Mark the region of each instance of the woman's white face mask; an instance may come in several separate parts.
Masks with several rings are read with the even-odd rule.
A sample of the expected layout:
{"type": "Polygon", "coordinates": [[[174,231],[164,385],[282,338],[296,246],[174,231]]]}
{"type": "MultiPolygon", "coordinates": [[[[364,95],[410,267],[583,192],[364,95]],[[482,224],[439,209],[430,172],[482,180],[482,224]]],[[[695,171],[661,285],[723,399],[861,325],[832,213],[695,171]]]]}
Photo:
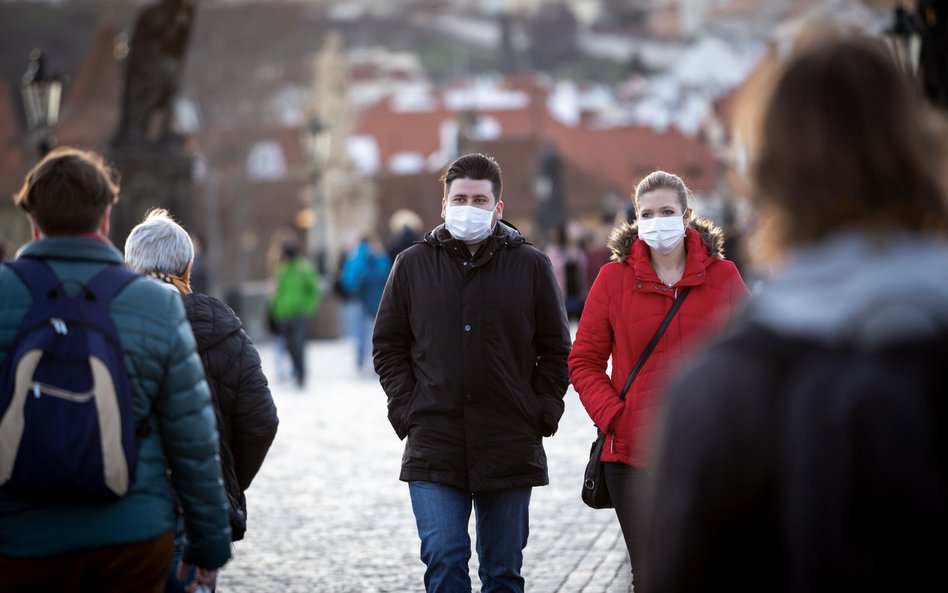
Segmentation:
{"type": "Polygon", "coordinates": [[[484,240],[491,234],[496,208],[487,210],[471,206],[458,205],[454,206],[448,205],[445,211],[445,225],[447,229],[454,238],[467,243],[476,243],[484,240]]]}
{"type": "Polygon", "coordinates": [[[680,216],[664,216],[638,220],[638,235],[650,248],[663,255],[671,253],[682,241],[685,235],[684,217],[680,216]]]}

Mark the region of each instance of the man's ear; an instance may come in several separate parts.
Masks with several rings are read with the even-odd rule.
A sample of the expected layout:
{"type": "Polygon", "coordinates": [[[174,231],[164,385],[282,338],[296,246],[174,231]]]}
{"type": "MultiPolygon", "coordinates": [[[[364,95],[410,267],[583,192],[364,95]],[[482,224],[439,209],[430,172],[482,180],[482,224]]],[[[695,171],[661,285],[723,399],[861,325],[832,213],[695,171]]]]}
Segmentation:
{"type": "Polygon", "coordinates": [[[43,234],[30,214],[26,214],[27,217],[30,223],[31,227],[31,234],[33,240],[38,240],[42,238],[43,234]]]}
{"type": "Polygon", "coordinates": [[[504,206],[504,202],[502,200],[498,200],[496,208],[496,212],[494,216],[495,221],[500,221],[502,218],[504,206]]]}
{"type": "Polygon", "coordinates": [[[446,212],[446,198],[442,198],[441,218],[445,220],[446,212]]]}
{"type": "Polygon", "coordinates": [[[110,218],[112,206],[110,205],[106,207],[99,225],[98,232],[102,237],[107,238],[109,237],[110,227],[110,218]]]}

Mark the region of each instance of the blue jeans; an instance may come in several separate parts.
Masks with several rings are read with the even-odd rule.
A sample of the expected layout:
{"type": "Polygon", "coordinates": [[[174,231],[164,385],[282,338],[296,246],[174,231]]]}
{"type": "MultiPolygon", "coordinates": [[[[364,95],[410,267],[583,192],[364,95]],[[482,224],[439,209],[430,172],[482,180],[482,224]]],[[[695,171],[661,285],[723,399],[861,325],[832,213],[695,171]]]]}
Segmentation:
{"type": "Polygon", "coordinates": [[[471,554],[471,543],[467,528],[473,504],[475,512],[477,550],[482,593],[524,593],[524,581],[520,573],[529,532],[529,505],[532,487],[471,493],[447,485],[421,481],[410,481],[409,488],[412,505],[421,542],[421,558],[426,566],[424,580],[427,593],[470,593],[472,588],[468,565],[471,554]]]}
{"type": "Polygon", "coordinates": [[[366,360],[371,355],[372,339],[375,319],[375,315],[365,312],[360,306],[355,334],[356,340],[356,365],[358,369],[362,369],[366,360]]]}

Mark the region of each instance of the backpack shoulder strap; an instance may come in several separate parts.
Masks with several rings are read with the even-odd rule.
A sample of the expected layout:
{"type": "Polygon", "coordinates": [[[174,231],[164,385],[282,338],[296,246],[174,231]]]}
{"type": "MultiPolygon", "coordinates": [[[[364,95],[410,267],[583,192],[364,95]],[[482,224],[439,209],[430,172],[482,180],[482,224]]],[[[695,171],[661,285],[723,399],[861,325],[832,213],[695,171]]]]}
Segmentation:
{"type": "Polygon", "coordinates": [[[3,262],[6,266],[10,267],[20,278],[32,294],[34,303],[48,297],[51,291],[59,285],[60,281],[53,270],[42,259],[22,258],[13,261],[3,262]]]}
{"type": "Polygon", "coordinates": [[[130,282],[140,275],[121,265],[109,265],[97,273],[86,285],[89,290],[103,303],[107,303],[125,287],[130,282]]]}

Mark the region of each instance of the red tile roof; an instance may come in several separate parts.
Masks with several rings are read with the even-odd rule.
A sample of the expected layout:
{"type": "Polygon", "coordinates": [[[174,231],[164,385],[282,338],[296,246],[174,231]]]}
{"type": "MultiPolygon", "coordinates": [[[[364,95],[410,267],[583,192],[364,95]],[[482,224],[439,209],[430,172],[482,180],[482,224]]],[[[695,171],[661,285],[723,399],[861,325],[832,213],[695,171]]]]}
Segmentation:
{"type": "MultiPolygon", "coordinates": [[[[493,118],[501,125],[502,133],[498,139],[473,143],[496,156],[504,170],[506,199],[519,198],[508,203],[508,213],[520,215],[533,208],[532,180],[535,173],[541,144],[548,140],[555,141],[562,159],[568,204],[574,209],[582,210],[602,208],[604,194],[610,193],[627,196],[641,178],[653,170],[662,169],[678,174],[697,192],[711,191],[715,186],[716,164],[711,150],[698,139],[674,130],[660,132],[648,127],[635,125],[609,128],[597,128],[584,124],[572,127],[559,122],[546,110],[546,91],[534,84],[534,95],[530,105],[523,108],[479,111],[479,115],[493,118]]],[[[400,152],[416,152],[426,157],[440,148],[440,127],[444,121],[463,119],[464,114],[449,110],[439,103],[426,110],[396,113],[390,101],[381,101],[357,115],[356,133],[373,136],[378,143],[380,162],[384,170],[391,156],[400,152]]],[[[437,191],[436,173],[420,173],[431,181],[431,192],[437,191]]],[[[402,183],[389,180],[389,173],[379,177],[383,185],[397,186],[402,183]]],[[[520,88],[530,88],[524,80],[514,82],[520,88]]],[[[389,194],[383,189],[382,196],[389,194]]]]}

